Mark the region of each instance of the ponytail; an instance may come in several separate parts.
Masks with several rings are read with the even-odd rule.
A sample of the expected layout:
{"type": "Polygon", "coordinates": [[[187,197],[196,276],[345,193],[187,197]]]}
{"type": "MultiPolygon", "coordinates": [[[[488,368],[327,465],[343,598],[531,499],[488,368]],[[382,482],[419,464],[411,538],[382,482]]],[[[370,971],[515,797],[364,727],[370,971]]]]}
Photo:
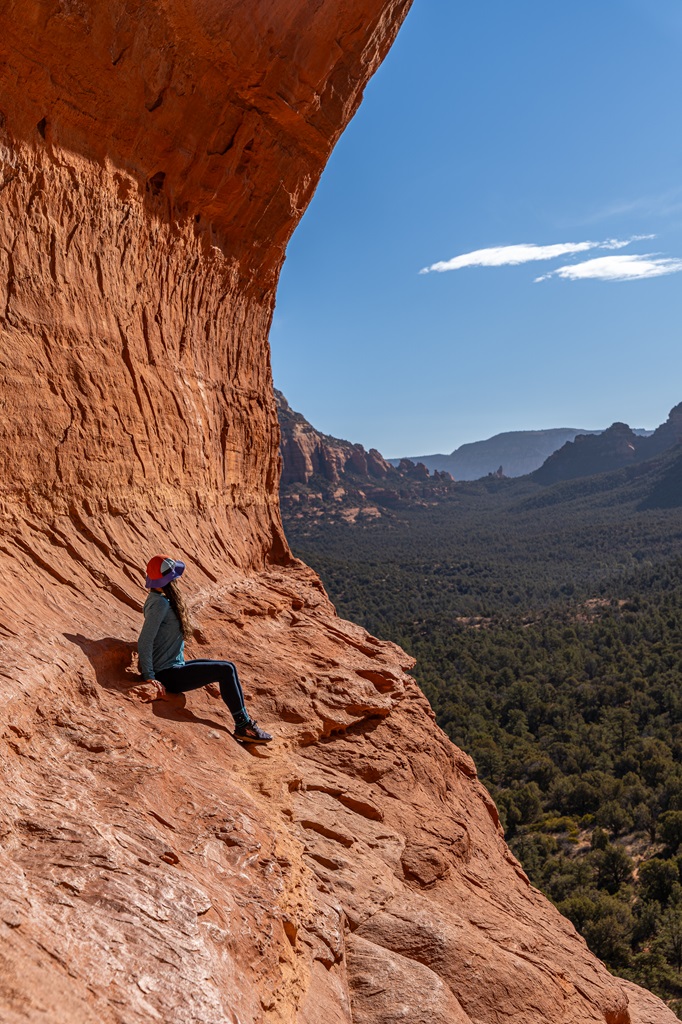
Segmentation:
{"type": "Polygon", "coordinates": [[[185,641],[190,641],[193,636],[193,625],[182,594],[176,580],[172,580],[163,587],[163,592],[168,599],[170,604],[180,623],[183,636],[185,641]]]}

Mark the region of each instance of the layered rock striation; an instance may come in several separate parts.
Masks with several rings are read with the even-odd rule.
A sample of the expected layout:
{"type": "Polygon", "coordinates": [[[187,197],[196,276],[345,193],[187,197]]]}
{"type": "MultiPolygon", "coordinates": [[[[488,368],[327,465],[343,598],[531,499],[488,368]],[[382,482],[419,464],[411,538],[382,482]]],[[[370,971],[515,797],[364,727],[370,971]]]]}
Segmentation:
{"type": "Polygon", "coordinates": [[[315,575],[289,555],[278,512],[279,434],[272,391],[267,335],[284,248],[326,160],[409,7],[409,0],[238,1],[31,0],[0,4],[0,338],[1,396],[0,557],[5,592],[0,613],[0,839],[0,1015],[3,1021],[90,1024],[297,1022],[489,1021],[663,1024],[675,1018],[658,1000],[609,975],[570,926],[532,889],[504,843],[494,807],[469,760],[441,734],[401,651],[338,619],[315,575]],[[157,551],[187,559],[186,585],[198,625],[190,655],[232,657],[240,666],[251,710],[278,735],[266,752],[236,746],[225,707],[207,691],[154,704],[135,675],[134,648],[144,596],[142,566],[157,551]]]}

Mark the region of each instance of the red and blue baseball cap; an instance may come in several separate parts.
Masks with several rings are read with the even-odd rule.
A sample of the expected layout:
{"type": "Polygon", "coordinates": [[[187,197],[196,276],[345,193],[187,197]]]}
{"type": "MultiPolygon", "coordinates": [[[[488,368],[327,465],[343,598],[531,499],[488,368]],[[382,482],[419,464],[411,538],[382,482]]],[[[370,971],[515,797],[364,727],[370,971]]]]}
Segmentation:
{"type": "Polygon", "coordinates": [[[145,584],[146,588],[161,588],[173,580],[179,577],[185,571],[185,563],[167,556],[154,556],[148,563],[146,569],[146,580],[145,584]]]}

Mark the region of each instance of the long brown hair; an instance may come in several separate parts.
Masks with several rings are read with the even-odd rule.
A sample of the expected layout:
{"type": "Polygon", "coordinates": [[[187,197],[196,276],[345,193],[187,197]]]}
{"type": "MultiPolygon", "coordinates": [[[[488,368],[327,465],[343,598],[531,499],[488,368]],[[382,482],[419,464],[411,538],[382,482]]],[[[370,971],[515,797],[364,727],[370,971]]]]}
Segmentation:
{"type": "Polygon", "coordinates": [[[172,580],[162,588],[164,593],[168,599],[173,610],[178,618],[185,641],[190,641],[193,636],[193,625],[181,591],[176,580],[172,580]]]}

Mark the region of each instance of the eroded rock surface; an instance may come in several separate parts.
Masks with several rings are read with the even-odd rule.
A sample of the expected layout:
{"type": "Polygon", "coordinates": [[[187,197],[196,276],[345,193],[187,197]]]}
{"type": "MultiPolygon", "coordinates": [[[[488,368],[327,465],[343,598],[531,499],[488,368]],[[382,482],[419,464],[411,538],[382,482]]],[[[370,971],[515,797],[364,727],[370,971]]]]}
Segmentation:
{"type": "Polygon", "coordinates": [[[307,484],[312,477],[319,476],[332,483],[338,484],[348,472],[364,478],[380,480],[397,472],[375,448],[367,452],[363,446],[321,434],[301,415],[292,410],[283,394],[276,390],[275,394],[281,433],[281,448],[283,460],[281,482],[283,486],[294,483],[307,484]]]}
{"type": "Polygon", "coordinates": [[[266,336],[283,250],[334,142],[358,104],[364,84],[390,44],[410,0],[205,0],[181,4],[167,0],[29,0],[0,4],[0,368],[0,558],[5,593],[0,612],[0,1015],[3,1021],[88,1024],[435,1021],[660,1024],[676,1019],[658,1000],[610,976],[569,925],[530,886],[503,841],[495,809],[468,759],[439,732],[402,651],[337,618],[314,574],[289,556],[277,508],[278,440],[266,336]],[[133,654],[144,594],[141,569],[160,550],[187,558],[186,585],[199,627],[191,655],[232,657],[240,667],[250,708],[278,737],[267,750],[238,747],[223,703],[206,691],[154,704],[134,671],[133,654]]]}

